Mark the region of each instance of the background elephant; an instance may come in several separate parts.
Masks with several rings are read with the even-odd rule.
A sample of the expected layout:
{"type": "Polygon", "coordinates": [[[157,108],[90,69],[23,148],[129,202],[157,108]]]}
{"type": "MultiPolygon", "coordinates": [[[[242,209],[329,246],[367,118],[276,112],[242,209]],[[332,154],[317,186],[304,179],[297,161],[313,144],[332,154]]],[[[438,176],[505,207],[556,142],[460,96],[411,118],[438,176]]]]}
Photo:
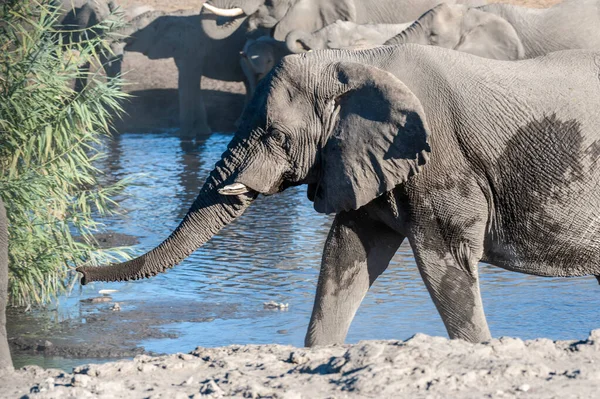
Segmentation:
{"type": "Polygon", "coordinates": [[[398,24],[367,24],[361,25],[354,22],[339,20],[314,32],[309,32],[301,30],[295,30],[290,32],[286,37],[286,46],[290,53],[300,53],[312,50],[352,48],[358,48],[367,46],[382,45],[387,41],[399,34],[411,25],[413,22],[398,24]]]}
{"type": "Polygon", "coordinates": [[[4,203],[0,197],[0,370],[8,368],[12,368],[12,363],[11,356],[8,344],[6,326],[6,306],[8,302],[8,223],[4,203]]]}
{"type": "MultiPolygon", "coordinates": [[[[76,43],[96,37],[101,37],[106,34],[102,26],[98,26],[107,21],[107,18],[118,9],[114,1],[98,0],[62,0],[56,5],[60,7],[60,16],[57,22],[56,29],[62,33],[64,44],[76,43]]],[[[109,42],[110,51],[100,45],[96,50],[98,54],[99,60],[105,70],[107,77],[112,78],[118,76],[121,72],[123,57],[123,46],[114,39],[109,42]]],[[[87,75],[90,69],[90,63],[80,66],[81,77],[76,80],[75,85],[75,90],[80,91],[84,88],[87,82],[87,75]]]]}
{"type": "Polygon", "coordinates": [[[256,39],[249,39],[245,44],[240,56],[240,63],[249,87],[250,98],[255,91],[258,83],[283,57],[290,54],[285,42],[278,41],[268,36],[263,36],[256,39]]]}
{"type": "Polygon", "coordinates": [[[451,337],[480,342],[491,338],[479,291],[478,264],[479,260],[510,270],[542,276],[600,275],[600,252],[598,219],[600,175],[598,146],[600,119],[599,53],[581,50],[555,53],[526,61],[508,62],[492,60],[432,46],[386,46],[361,51],[329,50],[285,57],[261,83],[244,115],[243,123],[203,186],[183,221],[165,241],[149,252],[130,261],[104,267],[80,267],[82,285],[94,281],[122,281],[153,276],[177,264],[241,214],[259,194],[271,195],[297,185],[307,185],[308,196],[318,212],[336,214],[324,249],[315,302],[306,340],[307,345],[342,343],[359,304],[406,237],[410,243],[419,271],[451,337]]]}
{"type": "Polygon", "coordinates": [[[252,39],[247,41],[241,54],[241,65],[250,87],[250,92],[253,93],[259,80],[263,78],[284,56],[294,53],[325,49],[357,48],[377,45],[381,45],[407,28],[413,23],[397,24],[370,24],[360,25],[350,21],[343,21],[339,20],[334,23],[312,33],[295,29],[287,35],[285,43],[267,36],[260,37],[256,40],[252,39]]]}
{"type": "Polygon", "coordinates": [[[224,81],[246,81],[239,60],[240,53],[246,40],[246,24],[240,25],[234,34],[222,40],[213,40],[204,33],[200,20],[205,19],[214,19],[214,16],[198,15],[196,11],[186,10],[167,14],[162,11],[151,11],[142,14],[132,20],[128,29],[125,50],[142,53],[151,59],[174,58],[178,71],[178,84],[180,127],[182,137],[189,138],[210,134],[212,130],[209,126],[200,87],[202,76],[224,81]]]}
{"type": "MultiPolygon", "coordinates": [[[[204,7],[203,14],[219,15],[217,19],[204,19],[202,25],[206,34],[215,39],[222,39],[232,34],[242,22],[248,20],[250,29],[254,29],[258,27],[273,29],[272,37],[282,42],[290,31],[299,29],[309,32],[313,32],[338,20],[352,21],[359,24],[374,23],[401,23],[415,20],[423,13],[441,2],[441,0],[210,0],[204,7]]],[[[484,0],[450,0],[447,2],[474,5],[486,4],[484,0]]]]}
{"type": "Polygon", "coordinates": [[[441,4],[424,15],[412,26],[394,38],[390,39],[386,44],[414,43],[449,48],[489,58],[511,60],[536,57],[555,51],[574,49],[600,49],[600,0],[567,0],[552,7],[545,9],[533,9],[505,4],[491,4],[475,8],[458,5],[441,4]]]}

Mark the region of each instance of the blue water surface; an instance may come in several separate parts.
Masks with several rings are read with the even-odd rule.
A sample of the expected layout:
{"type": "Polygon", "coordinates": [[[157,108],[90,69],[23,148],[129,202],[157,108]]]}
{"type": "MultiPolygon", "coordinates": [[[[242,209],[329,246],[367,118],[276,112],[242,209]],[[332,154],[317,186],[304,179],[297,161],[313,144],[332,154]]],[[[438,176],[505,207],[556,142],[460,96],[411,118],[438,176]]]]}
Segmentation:
{"type": "MultiPolygon", "coordinates": [[[[151,339],[138,343],[148,350],[161,353],[187,352],[198,346],[210,347],[237,344],[279,343],[302,346],[312,307],[323,245],[333,218],[315,212],[307,198],[305,187],[296,187],[274,196],[260,198],[240,217],[182,263],[168,272],[146,280],[124,283],[93,283],[74,291],[60,303],[75,310],[82,298],[97,296],[99,289],[117,289],[112,298],[125,306],[144,306],[166,302],[207,307],[235,309],[235,312],[218,312],[209,320],[194,321],[194,314],[189,315],[189,321],[161,326],[166,331],[175,333],[179,338],[151,339]],[[272,301],[290,304],[286,311],[264,309],[263,303],[272,301]]],[[[137,237],[136,253],[142,253],[158,244],[176,227],[195,197],[204,180],[226,147],[232,135],[216,134],[196,145],[185,144],[172,132],[156,134],[121,134],[107,148],[110,156],[101,164],[108,180],[136,175],[135,183],[128,188],[121,201],[126,214],[104,220],[108,229],[137,237]]],[[[486,315],[494,337],[511,336],[523,338],[579,339],[587,337],[590,330],[600,327],[600,289],[594,277],[562,279],[528,276],[481,264],[481,286],[486,315]]],[[[367,339],[405,339],[418,332],[446,336],[444,327],[418,273],[410,247],[405,242],[395,256],[388,269],[374,284],[360,308],[351,326],[347,339],[349,343],[367,339]]]]}

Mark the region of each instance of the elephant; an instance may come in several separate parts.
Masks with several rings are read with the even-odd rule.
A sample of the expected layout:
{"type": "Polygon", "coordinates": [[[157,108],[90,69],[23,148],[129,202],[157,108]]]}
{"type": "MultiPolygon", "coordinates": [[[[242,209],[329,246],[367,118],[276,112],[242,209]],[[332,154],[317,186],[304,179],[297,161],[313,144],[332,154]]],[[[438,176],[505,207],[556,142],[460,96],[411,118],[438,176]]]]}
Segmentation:
{"type": "Polygon", "coordinates": [[[286,46],[290,53],[301,53],[306,51],[326,49],[359,48],[367,46],[382,45],[390,39],[396,36],[412,25],[412,22],[399,24],[366,24],[362,25],[349,21],[343,21],[339,20],[331,24],[312,33],[301,30],[295,30],[290,32],[286,37],[286,46]]]}
{"type": "Polygon", "coordinates": [[[413,23],[397,24],[370,24],[360,25],[350,21],[339,20],[313,33],[298,30],[294,30],[287,35],[285,42],[266,36],[248,40],[242,49],[240,62],[250,88],[250,93],[254,92],[258,81],[264,77],[283,57],[290,54],[322,49],[345,48],[358,48],[375,45],[380,45],[409,27],[413,23]]]}
{"type": "MultiPolygon", "coordinates": [[[[289,32],[297,29],[312,32],[331,24],[338,20],[352,21],[359,24],[374,23],[400,23],[415,20],[423,13],[442,2],[442,0],[210,0],[203,4],[203,14],[218,16],[213,19],[203,19],[202,24],[204,31],[210,37],[218,40],[230,36],[244,21],[248,21],[250,30],[260,27],[272,29],[272,37],[282,42],[289,32]]],[[[449,3],[467,4],[472,6],[486,4],[486,0],[448,0],[449,3]]]]}
{"type": "Polygon", "coordinates": [[[248,93],[248,86],[239,61],[239,56],[246,40],[247,23],[240,25],[235,33],[223,40],[213,40],[204,33],[200,23],[201,19],[214,19],[214,16],[200,16],[197,11],[183,10],[167,14],[161,11],[150,11],[142,14],[131,20],[126,39],[125,51],[142,53],[151,59],[174,58],[178,71],[178,87],[181,137],[189,139],[206,135],[211,133],[201,92],[200,85],[203,76],[224,81],[244,81],[248,93]]]}
{"type": "Polygon", "coordinates": [[[7,339],[6,322],[6,308],[8,300],[8,223],[4,203],[0,197],[0,370],[12,369],[12,361],[7,339]]]}
{"type": "Polygon", "coordinates": [[[479,260],[512,271],[542,276],[566,276],[600,275],[600,196],[597,191],[600,184],[600,52],[581,50],[556,52],[537,58],[510,62],[487,59],[439,47],[409,44],[360,50],[326,50],[287,56],[260,82],[238,130],[180,224],[165,241],[147,253],[124,263],[76,269],[82,274],[81,284],[97,281],[121,281],[151,277],[173,267],[242,214],[258,195],[273,195],[293,186],[306,185],[308,196],[317,212],[335,215],[324,249],[313,309],[305,341],[307,346],[343,343],[353,317],[370,286],[385,269],[405,238],[411,245],[416,265],[451,338],[477,342],[491,339],[480,295],[478,268],[479,260]]]}
{"type": "Polygon", "coordinates": [[[532,58],[555,51],[574,49],[591,49],[600,50],[600,0],[566,0],[547,9],[534,9],[499,3],[470,8],[465,6],[441,4],[426,13],[411,27],[385,43],[389,45],[408,43],[440,46],[466,52],[488,58],[510,60],[532,58]]]}
{"type": "MultiPolygon", "coordinates": [[[[96,26],[105,22],[107,18],[118,10],[117,5],[111,0],[60,0],[55,4],[59,9],[59,16],[56,26],[56,30],[60,32],[63,38],[63,43],[68,44],[75,44],[90,38],[101,36],[105,34],[104,30],[96,26]]],[[[110,51],[100,45],[96,50],[100,61],[105,71],[107,77],[114,78],[120,75],[123,61],[123,46],[119,44],[118,40],[110,40],[109,45],[110,51]]],[[[74,88],[77,92],[83,90],[87,83],[87,75],[90,69],[90,64],[86,63],[80,67],[80,77],[76,80],[74,88]]]]}
{"type": "Polygon", "coordinates": [[[283,57],[290,54],[285,42],[278,41],[268,36],[262,36],[256,39],[251,39],[247,40],[240,55],[240,64],[248,84],[248,92],[251,98],[255,91],[258,83],[283,57]]]}

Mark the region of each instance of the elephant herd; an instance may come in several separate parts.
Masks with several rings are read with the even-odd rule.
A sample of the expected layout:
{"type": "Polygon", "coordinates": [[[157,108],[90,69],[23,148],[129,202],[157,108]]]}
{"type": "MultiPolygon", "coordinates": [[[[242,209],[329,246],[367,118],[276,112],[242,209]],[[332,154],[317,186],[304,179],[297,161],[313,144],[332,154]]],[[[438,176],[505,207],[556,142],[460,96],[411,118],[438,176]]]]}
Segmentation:
{"type": "Polygon", "coordinates": [[[571,49],[600,49],[600,26],[597,12],[598,0],[569,0],[547,9],[534,9],[506,4],[485,4],[485,0],[449,0],[440,4],[441,0],[313,0],[291,1],[241,0],[231,1],[210,0],[204,4],[200,13],[190,10],[169,13],[151,10],[136,16],[122,32],[126,51],[143,53],[151,59],[174,58],[178,71],[178,85],[180,132],[183,138],[190,139],[211,133],[200,88],[202,76],[223,81],[242,81],[246,87],[246,105],[250,101],[259,81],[286,55],[325,49],[354,49],[411,43],[444,47],[491,59],[512,60],[531,58],[555,51],[571,49]]]}
{"type": "MultiPolygon", "coordinates": [[[[223,46],[172,53],[182,74],[195,81],[180,81],[180,91],[197,90],[200,77],[227,67],[211,69],[211,64],[231,60],[229,67],[244,72],[251,95],[234,136],[178,227],[158,247],[130,261],[106,266],[80,266],[81,285],[97,281],[126,281],[151,277],[176,265],[242,214],[259,195],[275,195],[293,186],[304,185],[316,211],[335,215],[324,249],[314,305],[305,340],[307,346],[342,343],[361,301],[406,238],[411,245],[417,267],[451,338],[479,342],[491,339],[480,295],[478,265],[480,261],[513,271],[541,276],[600,276],[600,0],[568,0],[551,8],[536,10],[502,4],[481,4],[412,0],[208,0],[200,15],[162,15],[129,36],[126,47],[157,57],[165,55],[150,44],[167,41],[166,49],[217,41],[223,46]],[[146,30],[171,32],[159,25],[176,17],[185,22],[185,32],[194,30],[199,36],[146,37],[146,30]]],[[[190,137],[209,130],[199,107],[194,117],[182,112],[190,137]]],[[[188,92],[181,97],[201,106],[200,95],[188,92]]]]}

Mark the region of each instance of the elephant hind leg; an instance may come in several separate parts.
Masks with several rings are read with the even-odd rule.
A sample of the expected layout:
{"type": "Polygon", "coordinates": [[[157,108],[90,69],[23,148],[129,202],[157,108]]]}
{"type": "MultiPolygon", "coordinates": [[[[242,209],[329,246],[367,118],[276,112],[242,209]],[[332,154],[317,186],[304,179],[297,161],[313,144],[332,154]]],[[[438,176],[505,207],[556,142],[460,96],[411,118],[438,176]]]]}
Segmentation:
{"type": "Polygon", "coordinates": [[[597,275],[595,276],[598,281],[599,285],[600,283],[600,275],[597,275]]]}

